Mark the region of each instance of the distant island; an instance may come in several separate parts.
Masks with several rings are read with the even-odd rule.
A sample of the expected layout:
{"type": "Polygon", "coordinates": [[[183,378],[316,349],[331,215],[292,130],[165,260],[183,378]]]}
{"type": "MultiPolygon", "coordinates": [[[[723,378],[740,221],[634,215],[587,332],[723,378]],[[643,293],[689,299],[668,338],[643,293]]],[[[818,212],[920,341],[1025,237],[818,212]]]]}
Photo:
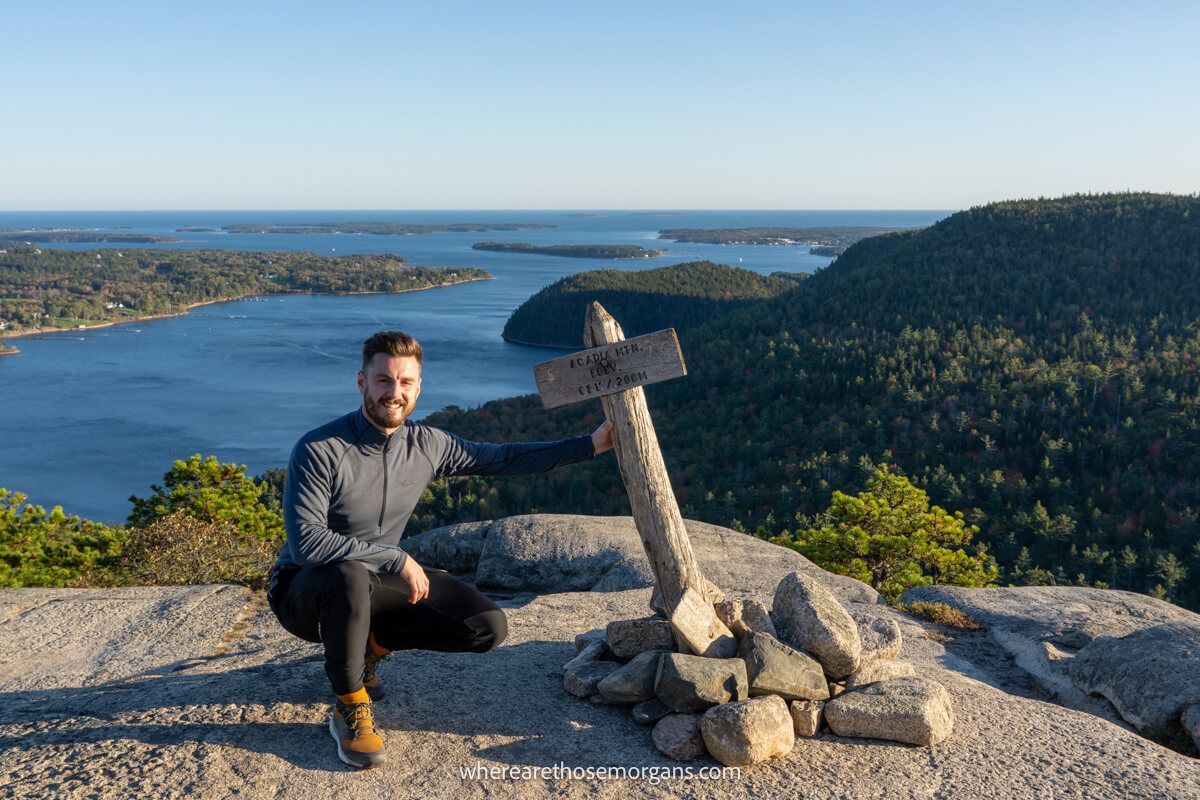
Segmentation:
{"type": "Polygon", "coordinates": [[[217,228],[198,226],[184,226],[176,229],[176,232],[185,233],[216,232],[221,230],[217,228]]]}
{"type": "Polygon", "coordinates": [[[177,237],[147,234],[113,233],[66,228],[0,228],[0,241],[7,241],[37,243],[122,243],[139,244],[172,243],[181,241],[177,237]]]}
{"type": "Polygon", "coordinates": [[[359,294],[404,292],[492,278],[486,271],[467,267],[412,268],[401,258],[391,255],[320,256],[301,252],[250,252],[219,250],[140,250],[124,252],[113,250],[72,251],[12,246],[0,249],[0,338],[93,327],[179,314],[194,306],[254,296],[287,293],[359,294]]]}
{"type": "Polygon", "coordinates": [[[598,301],[620,321],[627,337],[672,327],[681,332],[713,321],[740,307],[774,297],[797,288],[797,276],[777,274],[768,277],[740,268],[700,261],[641,271],[608,269],[589,271],[569,276],[539,291],[514,311],[503,330],[503,339],[514,343],[563,348],[581,348],[585,310],[593,300],[598,301]]]}
{"type": "Polygon", "coordinates": [[[773,227],[710,229],[694,228],[664,229],[659,231],[659,238],[684,243],[772,245],[809,245],[815,255],[837,256],[857,242],[869,237],[913,229],[899,228],[863,227],[773,227]]]}
{"type": "Polygon", "coordinates": [[[576,258],[621,259],[640,259],[657,257],[667,250],[647,249],[637,245],[611,244],[566,244],[539,246],[528,243],[515,243],[492,241],[486,241],[473,244],[471,249],[501,252],[512,252],[576,258]]]}
{"type": "Polygon", "coordinates": [[[407,235],[422,235],[447,232],[468,232],[511,231],[558,228],[558,225],[529,223],[460,223],[440,225],[361,221],[322,223],[282,223],[274,224],[241,223],[222,226],[221,230],[233,233],[310,234],[340,233],[345,234],[407,235]]]}

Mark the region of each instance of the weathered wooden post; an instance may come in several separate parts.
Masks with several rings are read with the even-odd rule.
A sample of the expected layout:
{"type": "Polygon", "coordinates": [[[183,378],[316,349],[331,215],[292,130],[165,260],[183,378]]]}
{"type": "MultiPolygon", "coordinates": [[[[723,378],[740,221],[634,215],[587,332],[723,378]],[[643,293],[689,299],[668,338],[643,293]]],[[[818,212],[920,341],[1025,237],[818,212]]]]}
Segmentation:
{"type": "Polygon", "coordinates": [[[598,302],[591,303],[585,324],[585,341],[589,349],[536,365],[535,376],[544,407],[551,408],[600,397],[607,419],[612,422],[614,447],[622,478],[630,498],[635,523],[677,637],[695,651],[711,655],[726,655],[735,641],[713,611],[708,585],[696,560],[668,476],[645,399],[643,386],[687,374],[675,330],[669,329],[626,340],[618,323],[598,302]]]}

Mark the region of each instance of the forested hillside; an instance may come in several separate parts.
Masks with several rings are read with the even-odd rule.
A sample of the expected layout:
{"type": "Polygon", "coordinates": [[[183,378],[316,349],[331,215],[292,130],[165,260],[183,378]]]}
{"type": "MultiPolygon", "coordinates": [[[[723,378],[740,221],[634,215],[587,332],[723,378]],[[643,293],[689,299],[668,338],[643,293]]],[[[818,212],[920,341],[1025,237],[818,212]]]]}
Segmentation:
{"type": "MultiPolygon", "coordinates": [[[[859,491],[867,477],[864,459],[892,463],[927,490],[935,504],[965,512],[1002,566],[1002,581],[1016,583],[1085,583],[1152,593],[1200,609],[1200,460],[1200,197],[1126,194],[998,203],[957,214],[926,230],[868,238],[793,291],[747,306],[681,336],[690,375],[646,390],[672,479],[686,515],[767,535],[789,535],[827,507],[832,490],[859,491]]],[[[628,513],[615,462],[606,459],[541,479],[468,480],[437,486],[418,512],[424,524],[537,510],[628,513]]],[[[500,400],[473,411],[447,410],[428,421],[476,439],[545,438],[588,430],[600,418],[598,403],[545,412],[534,397],[500,400]]],[[[665,316],[639,322],[649,329],[675,324],[665,316]]]]}
{"type": "Polygon", "coordinates": [[[708,323],[732,310],[792,289],[797,282],[777,275],[768,277],[743,269],[701,261],[635,272],[608,269],[585,272],[566,277],[540,291],[516,309],[506,324],[503,333],[504,339],[524,343],[569,348],[582,347],[584,315],[589,302],[598,301],[620,321],[628,338],[672,326],[679,332],[708,323]]]}

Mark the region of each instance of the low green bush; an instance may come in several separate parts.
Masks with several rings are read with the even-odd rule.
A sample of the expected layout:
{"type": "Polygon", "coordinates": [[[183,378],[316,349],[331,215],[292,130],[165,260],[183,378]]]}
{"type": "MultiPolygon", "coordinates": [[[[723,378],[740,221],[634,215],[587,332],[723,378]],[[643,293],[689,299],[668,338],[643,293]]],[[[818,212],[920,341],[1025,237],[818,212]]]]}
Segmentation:
{"type": "Polygon", "coordinates": [[[123,529],[64,514],[61,507],[55,506],[48,512],[41,506],[26,503],[27,495],[0,487],[0,588],[37,587],[59,587],[73,585],[85,571],[118,555],[124,544],[127,535],[123,529]]]}

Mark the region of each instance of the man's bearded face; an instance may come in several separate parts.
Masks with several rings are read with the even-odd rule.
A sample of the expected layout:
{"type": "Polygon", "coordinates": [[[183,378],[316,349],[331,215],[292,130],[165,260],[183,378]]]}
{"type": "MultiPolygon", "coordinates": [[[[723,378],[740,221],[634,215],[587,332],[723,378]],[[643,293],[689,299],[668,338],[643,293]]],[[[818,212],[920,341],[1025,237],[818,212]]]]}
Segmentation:
{"type": "Polygon", "coordinates": [[[363,397],[363,410],[367,417],[377,426],[389,434],[401,426],[414,410],[421,386],[421,367],[416,358],[411,356],[391,356],[377,352],[364,370],[358,373],[358,387],[363,397]]]}

